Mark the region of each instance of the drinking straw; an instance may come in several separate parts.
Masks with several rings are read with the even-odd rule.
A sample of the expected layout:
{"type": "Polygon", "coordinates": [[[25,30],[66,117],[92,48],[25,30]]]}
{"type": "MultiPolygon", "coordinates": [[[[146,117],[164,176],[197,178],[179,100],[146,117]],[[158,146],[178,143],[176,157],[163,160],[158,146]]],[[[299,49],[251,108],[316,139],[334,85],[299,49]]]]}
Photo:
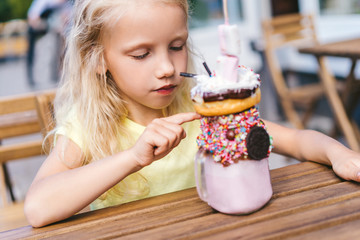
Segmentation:
{"type": "Polygon", "coordinates": [[[207,62],[203,62],[203,65],[205,68],[210,77],[212,76],[211,72],[207,64],[205,63],[207,62]]]}
{"type": "Polygon", "coordinates": [[[227,0],[223,0],[223,10],[224,14],[225,24],[229,24],[228,11],[228,9],[227,0]]]}
{"type": "Polygon", "coordinates": [[[197,74],[188,73],[184,72],[180,72],[180,76],[187,77],[188,77],[192,78],[197,76],[197,74]]]}

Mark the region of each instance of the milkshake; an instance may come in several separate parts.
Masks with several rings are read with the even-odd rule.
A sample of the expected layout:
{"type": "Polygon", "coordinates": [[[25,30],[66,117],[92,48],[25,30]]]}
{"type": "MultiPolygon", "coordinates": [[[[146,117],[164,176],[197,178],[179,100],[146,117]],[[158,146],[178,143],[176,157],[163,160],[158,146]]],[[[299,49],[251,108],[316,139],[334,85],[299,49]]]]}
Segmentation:
{"type": "MultiPolygon", "coordinates": [[[[205,201],[212,207],[221,212],[229,214],[248,214],[261,208],[269,201],[272,195],[272,190],[269,171],[268,158],[272,148],[272,139],[269,135],[265,125],[260,116],[258,106],[261,99],[260,78],[252,69],[239,64],[240,43],[239,45],[240,34],[236,25],[229,25],[226,17],[225,24],[219,26],[220,47],[221,53],[217,60],[216,70],[206,75],[192,75],[196,80],[196,85],[191,91],[191,96],[196,110],[202,117],[200,121],[201,134],[196,138],[199,149],[195,161],[195,173],[197,181],[197,188],[200,198],[205,201]]],[[[224,11],[226,11],[226,1],[224,1],[224,11]]]]}

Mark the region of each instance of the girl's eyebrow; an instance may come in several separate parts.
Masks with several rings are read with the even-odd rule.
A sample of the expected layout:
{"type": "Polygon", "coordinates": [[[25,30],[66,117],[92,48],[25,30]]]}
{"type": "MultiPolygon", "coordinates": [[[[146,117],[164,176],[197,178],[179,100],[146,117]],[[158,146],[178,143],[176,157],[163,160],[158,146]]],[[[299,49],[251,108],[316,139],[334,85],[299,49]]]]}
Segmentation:
{"type": "Polygon", "coordinates": [[[176,35],[178,36],[175,37],[175,41],[177,39],[182,39],[183,38],[187,39],[189,34],[188,30],[184,31],[176,35]]]}

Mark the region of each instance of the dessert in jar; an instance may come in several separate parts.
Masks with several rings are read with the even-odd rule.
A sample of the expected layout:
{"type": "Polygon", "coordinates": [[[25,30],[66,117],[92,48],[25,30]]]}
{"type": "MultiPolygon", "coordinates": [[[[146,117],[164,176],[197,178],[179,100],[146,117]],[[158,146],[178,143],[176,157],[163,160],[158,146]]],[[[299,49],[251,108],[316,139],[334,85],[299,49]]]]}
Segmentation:
{"type": "MultiPolygon", "coordinates": [[[[221,56],[218,57],[216,71],[207,75],[192,75],[196,80],[196,86],[190,91],[196,111],[203,116],[200,121],[201,134],[196,138],[199,149],[195,161],[195,173],[197,181],[197,188],[200,198],[205,201],[212,207],[221,212],[229,214],[245,214],[253,212],[264,206],[270,199],[272,195],[272,189],[269,170],[268,158],[272,148],[272,140],[267,131],[264,122],[260,119],[258,105],[261,98],[259,75],[252,70],[244,66],[239,66],[239,32],[236,25],[229,25],[225,14],[225,24],[219,26],[221,56]]],[[[226,1],[223,9],[226,14],[226,1]]]]}

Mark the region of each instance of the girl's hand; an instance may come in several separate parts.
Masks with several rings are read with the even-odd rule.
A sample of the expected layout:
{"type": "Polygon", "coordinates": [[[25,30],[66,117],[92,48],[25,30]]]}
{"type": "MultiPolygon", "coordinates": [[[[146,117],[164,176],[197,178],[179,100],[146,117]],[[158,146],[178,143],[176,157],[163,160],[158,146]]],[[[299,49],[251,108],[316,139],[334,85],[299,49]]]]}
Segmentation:
{"type": "Polygon", "coordinates": [[[135,144],[131,149],[139,166],[142,167],[146,166],[150,164],[154,161],[162,158],[165,156],[174,148],[180,143],[180,141],[186,137],[186,134],[184,130],[181,126],[181,124],[195,120],[201,117],[196,113],[181,113],[169,117],[163,118],[154,119],[147,127],[135,144]]]}
{"type": "Polygon", "coordinates": [[[336,174],[340,177],[346,180],[351,180],[355,181],[360,182],[360,153],[347,149],[347,151],[342,152],[342,155],[338,157],[331,160],[333,169],[336,174]]]}

